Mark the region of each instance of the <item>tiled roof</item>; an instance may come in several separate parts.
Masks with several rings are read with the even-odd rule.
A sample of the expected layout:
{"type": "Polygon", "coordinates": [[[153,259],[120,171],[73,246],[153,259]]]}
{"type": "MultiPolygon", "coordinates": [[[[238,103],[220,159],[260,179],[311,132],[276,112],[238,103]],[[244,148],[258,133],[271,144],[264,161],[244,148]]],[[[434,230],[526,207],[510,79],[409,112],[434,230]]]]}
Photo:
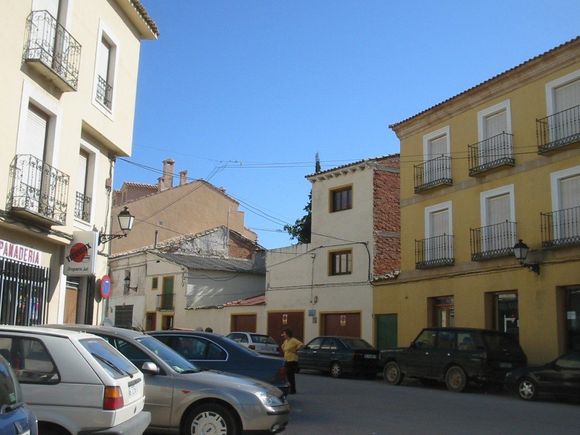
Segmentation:
{"type": "Polygon", "coordinates": [[[156,36],[159,37],[159,31],[157,26],[153,19],[150,17],[145,8],[140,1],[141,0],[130,0],[133,5],[156,36]]]}
{"type": "Polygon", "coordinates": [[[356,166],[361,164],[395,157],[399,157],[399,153],[396,154],[386,155],[372,158],[364,159],[343,165],[332,168],[322,171],[310,174],[305,176],[305,178],[308,178],[346,168],[353,166],[356,166]]]}
{"type": "Polygon", "coordinates": [[[266,301],[265,300],[265,294],[261,294],[253,297],[242,299],[231,301],[224,304],[224,307],[233,306],[246,306],[265,305],[266,301]]]}
{"type": "Polygon", "coordinates": [[[394,129],[403,124],[450,102],[461,96],[469,93],[477,89],[494,81],[499,80],[504,77],[504,76],[549,54],[580,41],[580,35],[570,40],[543,53],[532,58],[514,67],[494,76],[489,79],[439,103],[416,114],[401,121],[389,125],[389,128],[394,129]]]}

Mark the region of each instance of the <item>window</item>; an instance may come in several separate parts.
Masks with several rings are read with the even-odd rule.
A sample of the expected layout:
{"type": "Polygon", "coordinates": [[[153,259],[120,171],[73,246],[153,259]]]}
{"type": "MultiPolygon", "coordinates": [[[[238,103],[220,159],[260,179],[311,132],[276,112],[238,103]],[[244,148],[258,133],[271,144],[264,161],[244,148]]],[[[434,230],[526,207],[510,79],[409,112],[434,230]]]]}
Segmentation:
{"type": "Polygon", "coordinates": [[[323,339],[321,338],[316,338],[309,343],[308,346],[310,350],[318,350],[322,347],[321,346],[323,339]]]}
{"type": "Polygon", "coordinates": [[[88,189],[88,180],[87,180],[89,169],[89,154],[85,151],[81,149],[79,155],[79,163],[78,168],[76,196],[75,201],[75,218],[80,219],[86,222],[90,222],[90,212],[91,198],[88,189]]]}
{"type": "Polygon", "coordinates": [[[44,344],[40,341],[35,339],[12,337],[2,337],[0,340],[0,352],[10,363],[20,383],[43,384],[55,384],[60,381],[60,377],[56,367],[49,353],[44,344]]]}
{"type": "Polygon", "coordinates": [[[454,326],[454,300],[453,296],[446,296],[442,297],[429,298],[428,303],[431,307],[431,326],[436,327],[450,327],[454,326]]]}
{"type": "Polygon", "coordinates": [[[428,184],[433,183],[439,180],[446,180],[451,179],[450,156],[450,128],[446,126],[423,137],[423,143],[424,163],[422,169],[422,184],[428,184]]]}
{"type": "Polygon", "coordinates": [[[138,370],[130,364],[127,361],[114,347],[110,346],[100,339],[86,339],[80,341],[81,345],[87,349],[91,354],[95,356],[96,361],[100,364],[103,369],[108,372],[110,376],[116,379],[122,378],[128,374],[134,374],[138,372],[138,370]]]}
{"type": "Polygon", "coordinates": [[[484,168],[491,168],[496,166],[507,159],[511,160],[513,157],[513,149],[511,131],[511,120],[510,101],[508,100],[483,110],[478,113],[478,130],[479,142],[477,150],[477,162],[479,167],[484,168]]]}
{"type": "Polygon", "coordinates": [[[560,141],[568,143],[577,139],[580,134],[580,69],[574,72],[546,84],[546,95],[548,119],[549,139],[552,142],[560,141]]]}
{"type": "Polygon", "coordinates": [[[514,189],[514,185],[510,185],[481,193],[480,200],[482,229],[481,236],[481,244],[483,252],[510,253],[512,248],[515,244],[517,235],[515,220],[514,189]]]}
{"type": "Polygon", "coordinates": [[[551,174],[552,217],[551,228],[554,240],[562,242],[574,242],[580,240],[580,165],[560,171],[551,174]]]}
{"type": "Polygon", "coordinates": [[[425,253],[424,258],[428,261],[433,261],[443,259],[453,259],[452,217],[452,202],[446,202],[440,204],[425,208],[425,234],[426,238],[425,245],[425,253]]]}
{"type": "Polygon", "coordinates": [[[352,208],[352,185],[347,187],[339,188],[340,189],[331,190],[331,204],[330,211],[335,212],[350,209],[352,208]]]}
{"type": "Polygon", "coordinates": [[[334,252],[330,253],[330,275],[337,275],[352,274],[352,250],[346,250],[342,251],[334,252]]]}
{"type": "Polygon", "coordinates": [[[152,277],[152,289],[157,289],[158,287],[158,277],[154,277],[153,279],[152,277]]]}
{"type": "Polygon", "coordinates": [[[419,336],[415,339],[414,344],[417,348],[434,348],[437,335],[437,331],[426,330],[421,332],[419,336]]]}
{"type": "Polygon", "coordinates": [[[116,71],[116,60],[118,57],[118,50],[113,38],[110,33],[101,29],[99,33],[100,35],[97,53],[95,73],[95,99],[100,106],[104,108],[110,113],[113,108],[113,102],[116,71]]]}

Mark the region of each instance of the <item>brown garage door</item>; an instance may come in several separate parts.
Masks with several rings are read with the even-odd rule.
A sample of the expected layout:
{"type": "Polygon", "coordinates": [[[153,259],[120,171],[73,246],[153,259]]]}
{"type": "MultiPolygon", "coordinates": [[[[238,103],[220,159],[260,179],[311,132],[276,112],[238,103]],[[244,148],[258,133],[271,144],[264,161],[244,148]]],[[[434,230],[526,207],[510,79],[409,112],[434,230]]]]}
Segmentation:
{"type": "Polygon", "coordinates": [[[257,320],[255,314],[251,314],[247,315],[231,315],[231,331],[248,332],[256,332],[256,328],[257,320]]]}
{"type": "Polygon", "coordinates": [[[330,314],[322,314],[322,335],[333,335],[355,337],[361,337],[361,322],[360,313],[332,313],[330,314]]]}
{"type": "Polygon", "coordinates": [[[281,344],[281,339],[280,334],[283,329],[288,328],[292,330],[294,337],[301,341],[304,341],[304,311],[299,311],[297,312],[280,312],[268,313],[268,334],[280,344],[281,344]]]}

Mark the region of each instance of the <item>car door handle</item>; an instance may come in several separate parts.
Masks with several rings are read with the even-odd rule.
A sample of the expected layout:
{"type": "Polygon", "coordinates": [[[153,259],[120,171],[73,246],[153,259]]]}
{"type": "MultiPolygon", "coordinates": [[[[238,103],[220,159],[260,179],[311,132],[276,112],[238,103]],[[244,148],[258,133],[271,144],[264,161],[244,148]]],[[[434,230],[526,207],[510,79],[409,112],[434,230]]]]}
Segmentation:
{"type": "Polygon", "coordinates": [[[429,352],[425,352],[425,355],[428,356],[429,354],[429,352]]]}

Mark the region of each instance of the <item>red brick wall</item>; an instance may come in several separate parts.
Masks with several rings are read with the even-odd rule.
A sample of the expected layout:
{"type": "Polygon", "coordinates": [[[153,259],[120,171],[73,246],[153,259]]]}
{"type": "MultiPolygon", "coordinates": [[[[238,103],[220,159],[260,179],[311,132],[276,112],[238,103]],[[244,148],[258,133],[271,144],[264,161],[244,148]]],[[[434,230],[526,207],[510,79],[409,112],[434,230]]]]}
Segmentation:
{"type": "Polygon", "coordinates": [[[374,254],[373,265],[373,275],[380,275],[400,269],[400,196],[399,155],[376,161],[379,166],[374,172],[373,191],[374,202],[373,213],[374,254]],[[380,166],[397,169],[395,172],[380,168],[380,166]]]}
{"type": "Polygon", "coordinates": [[[249,243],[240,239],[236,237],[230,237],[229,242],[229,251],[228,255],[233,258],[247,259],[251,259],[255,251],[256,247],[253,243],[249,243]]]}

